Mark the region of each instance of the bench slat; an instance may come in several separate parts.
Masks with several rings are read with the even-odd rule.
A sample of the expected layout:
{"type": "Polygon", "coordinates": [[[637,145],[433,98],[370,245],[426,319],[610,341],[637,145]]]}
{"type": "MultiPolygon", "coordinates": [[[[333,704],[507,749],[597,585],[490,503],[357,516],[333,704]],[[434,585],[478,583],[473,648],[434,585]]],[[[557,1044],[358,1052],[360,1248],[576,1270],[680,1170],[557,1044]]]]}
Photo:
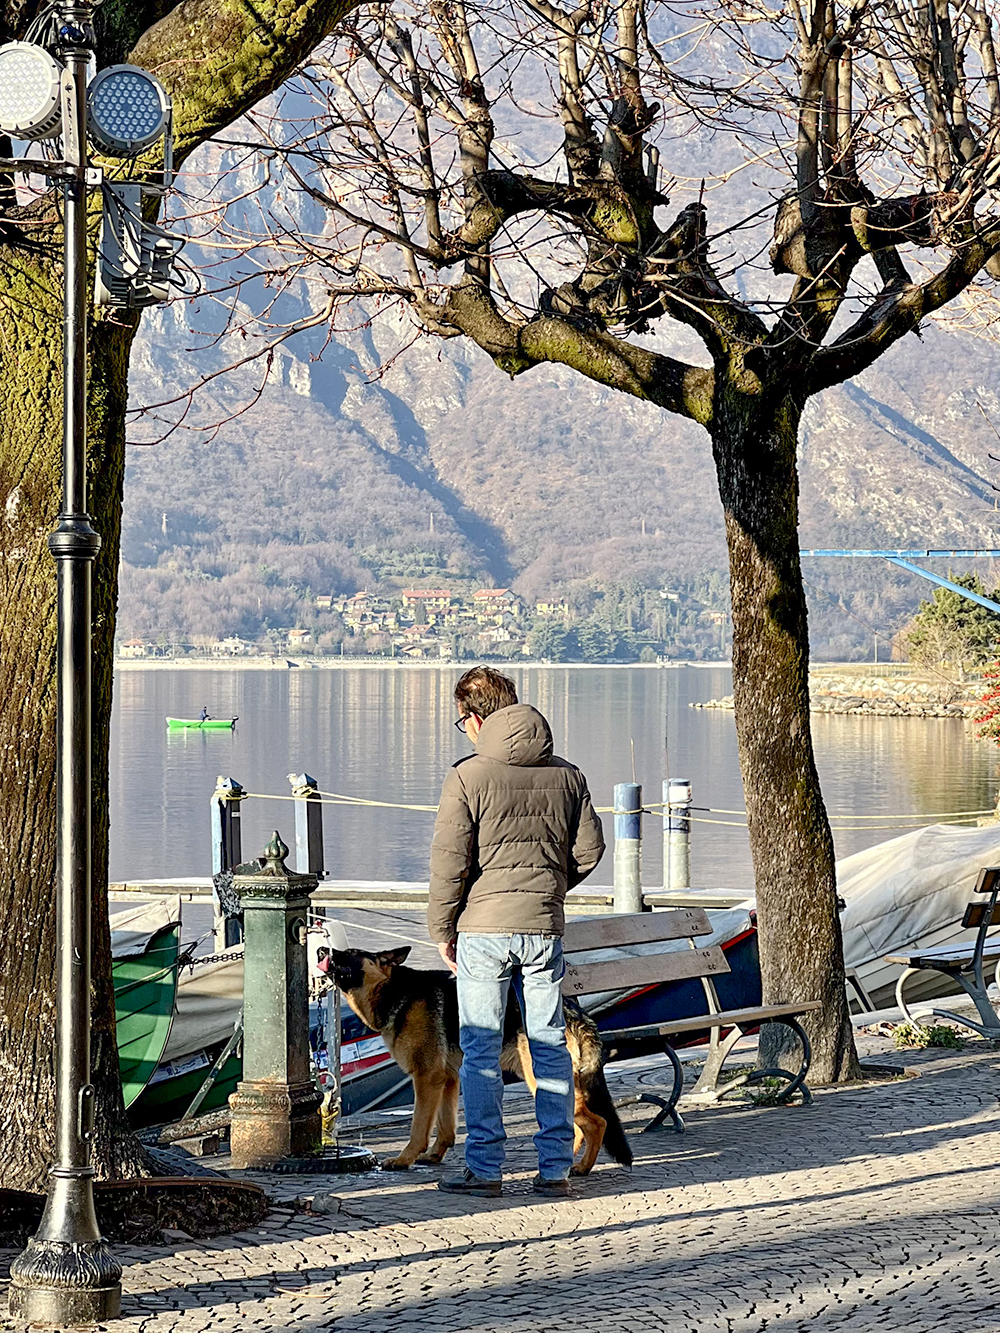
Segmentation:
{"type": "MultiPolygon", "coordinates": [[[[959,969],[964,966],[971,964],[975,947],[974,942],[969,941],[949,946],[906,954],[886,956],[887,961],[915,968],[959,969]]],[[[1000,939],[985,942],[983,954],[984,960],[994,960],[1000,957],[1000,939]]]]}
{"type": "MultiPolygon", "coordinates": [[[[973,902],[968,905],[962,921],[962,927],[968,929],[977,929],[982,925],[987,913],[987,904],[980,902],[973,902]]],[[[1000,925],[1000,903],[993,907],[988,924],[991,927],[1000,925]]]]}
{"type": "Polygon", "coordinates": [[[599,917],[569,922],[566,927],[563,943],[564,952],[572,953],[595,949],[685,938],[711,933],[711,925],[704,909],[694,908],[607,917],[599,917]]]}
{"type": "Polygon", "coordinates": [[[658,984],[675,980],[710,976],[728,973],[730,968],[722,949],[717,946],[701,949],[689,949],[576,965],[568,962],[562,986],[563,994],[580,995],[622,990],[645,984],[658,984]]]}
{"type": "Polygon", "coordinates": [[[749,1027],[780,1017],[793,1017],[820,1009],[822,1001],[793,1003],[727,1011],[717,1014],[709,1014],[673,1020],[659,1027],[660,1035],[667,1035],[689,1031],[696,1031],[710,1027],[749,1027]]]}

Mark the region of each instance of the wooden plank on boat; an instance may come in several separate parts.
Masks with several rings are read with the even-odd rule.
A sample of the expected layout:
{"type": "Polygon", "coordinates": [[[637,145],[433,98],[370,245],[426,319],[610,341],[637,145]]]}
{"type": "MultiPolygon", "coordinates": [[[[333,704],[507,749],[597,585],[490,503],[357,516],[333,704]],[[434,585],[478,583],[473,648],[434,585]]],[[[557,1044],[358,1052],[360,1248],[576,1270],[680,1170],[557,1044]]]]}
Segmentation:
{"type": "Polygon", "coordinates": [[[711,928],[706,912],[700,908],[683,908],[660,912],[622,915],[571,923],[567,925],[563,943],[564,950],[569,954],[588,950],[678,939],[710,934],[711,928]]]}
{"type": "Polygon", "coordinates": [[[716,945],[701,949],[684,949],[670,952],[635,956],[579,965],[568,963],[562,986],[564,994],[581,995],[630,989],[640,986],[728,973],[730,968],[722,949],[716,945]]]}
{"type": "Polygon", "coordinates": [[[659,1027],[660,1036],[705,1029],[711,1027],[753,1027],[779,1017],[793,1017],[822,1008],[822,1001],[814,1001],[795,1004],[782,1004],[726,1011],[716,1014],[703,1014],[673,1020],[659,1027]]]}

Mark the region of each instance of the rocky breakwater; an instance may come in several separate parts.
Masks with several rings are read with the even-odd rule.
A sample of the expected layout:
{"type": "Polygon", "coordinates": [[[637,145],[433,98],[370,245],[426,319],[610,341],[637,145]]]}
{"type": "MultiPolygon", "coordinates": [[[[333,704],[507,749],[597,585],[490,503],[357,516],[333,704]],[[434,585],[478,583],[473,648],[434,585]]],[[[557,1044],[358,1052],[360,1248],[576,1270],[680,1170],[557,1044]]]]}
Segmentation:
{"type": "MultiPolygon", "coordinates": [[[[902,676],[897,677],[812,673],[810,677],[810,708],[812,712],[842,715],[899,716],[930,718],[971,718],[979,706],[983,686],[978,682],[965,686],[953,686],[945,682],[902,676]]],[[[734,708],[733,695],[692,704],[691,707],[730,710],[734,708]]]]}

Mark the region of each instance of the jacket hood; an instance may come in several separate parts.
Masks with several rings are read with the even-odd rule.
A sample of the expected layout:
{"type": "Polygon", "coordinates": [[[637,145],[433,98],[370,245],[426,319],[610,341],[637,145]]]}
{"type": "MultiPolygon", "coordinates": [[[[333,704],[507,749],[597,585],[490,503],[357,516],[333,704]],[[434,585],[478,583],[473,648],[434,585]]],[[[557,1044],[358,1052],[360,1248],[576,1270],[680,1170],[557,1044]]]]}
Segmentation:
{"type": "Polygon", "coordinates": [[[532,706],[517,703],[497,711],[485,719],[475,745],[477,753],[513,766],[540,766],[548,763],[553,753],[552,735],[545,717],[532,706]]]}

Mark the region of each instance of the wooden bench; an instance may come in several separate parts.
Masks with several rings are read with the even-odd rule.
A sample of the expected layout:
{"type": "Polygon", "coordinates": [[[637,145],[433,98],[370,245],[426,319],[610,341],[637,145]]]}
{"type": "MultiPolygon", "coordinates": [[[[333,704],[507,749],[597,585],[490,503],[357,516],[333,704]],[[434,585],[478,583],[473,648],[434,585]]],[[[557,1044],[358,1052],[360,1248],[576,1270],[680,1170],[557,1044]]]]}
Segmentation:
{"type": "Polygon", "coordinates": [[[984,976],[984,963],[995,963],[995,978],[1000,985],[1000,937],[988,938],[989,929],[1000,924],[1000,867],[987,867],[980,871],[974,892],[989,896],[988,901],[976,900],[968,904],[962,922],[963,929],[977,929],[975,940],[887,957],[887,961],[903,964],[905,968],[896,985],[896,1001],[906,1020],[919,1026],[920,1020],[913,1015],[905,1000],[904,989],[908,978],[922,971],[934,970],[952,977],[975,1004],[981,1023],[935,1005],[924,1009],[921,1013],[947,1018],[990,1039],[1000,1040],[1000,1019],[988,996],[984,976]]]}
{"type": "Polygon", "coordinates": [[[683,1069],[670,1038],[709,1030],[710,1040],[704,1069],[685,1101],[694,1104],[715,1102],[738,1088],[778,1077],[786,1081],[776,1101],[786,1104],[797,1092],[805,1105],[813,1100],[805,1081],[812,1058],[808,1037],[796,1019],[821,1007],[819,1001],[722,1010],[712,978],[731,971],[721,946],[698,946],[697,937],[712,934],[707,912],[700,908],[680,908],[659,912],[576,920],[567,924],[563,944],[567,967],[562,992],[571,997],[630,991],[682,979],[700,979],[709,1012],[672,1019],[664,1023],[602,1031],[604,1046],[613,1047],[632,1041],[655,1038],[671,1061],[675,1084],[666,1098],[648,1092],[625,1099],[620,1105],[650,1102],[661,1108],[646,1130],[658,1129],[669,1117],[678,1133],[685,1128],[677,1107],[683,1091],[683,1069]],[[801,1064],[796,1073],[777,1068],[751,1069],[720,1085],[720,1076],[726,1060],[740,1038],[771,1021],[790,1027],[802,1046],[801,1064]],[[665,952],[635,953],[625,957],[608,957],[603,951],[687,939],[689,947],[665,952]]]}

